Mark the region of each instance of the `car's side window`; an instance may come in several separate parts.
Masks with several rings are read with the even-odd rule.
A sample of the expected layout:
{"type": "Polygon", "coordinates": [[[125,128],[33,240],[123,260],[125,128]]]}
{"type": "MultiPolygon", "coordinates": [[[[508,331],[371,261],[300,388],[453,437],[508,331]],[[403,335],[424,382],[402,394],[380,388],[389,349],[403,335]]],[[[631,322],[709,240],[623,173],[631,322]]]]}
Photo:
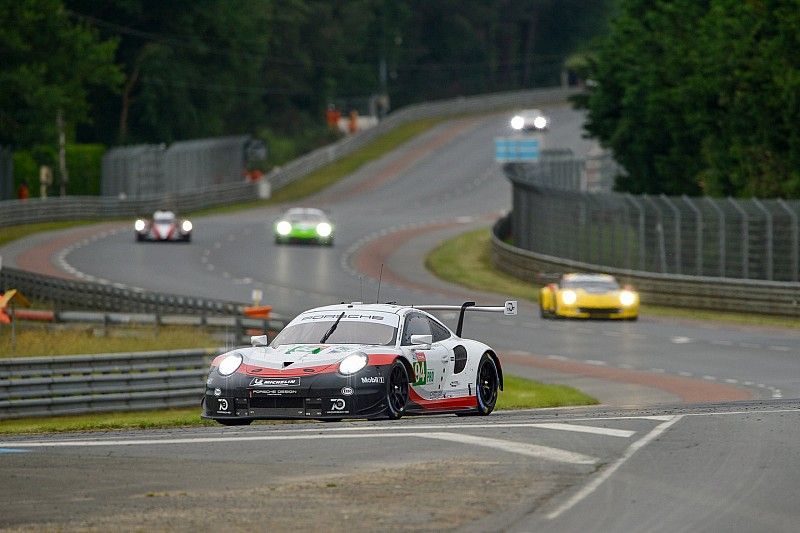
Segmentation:
{"type": "Polygon", "coordinates": [[[402,345],[405,346],[411,345],[411,335],[432,335],[431,327],[428,318],[423,315],[416,313],[411,313],[406,316],[404,324],[402,340],[402,345]]]}
{"type": "Polygon", "coordinates": [[[439,342],[448,339],[451,335],[448,329],[441,324],[435,320],[429,319],[431,329],[433,337],[433,342],[439,342]]]}

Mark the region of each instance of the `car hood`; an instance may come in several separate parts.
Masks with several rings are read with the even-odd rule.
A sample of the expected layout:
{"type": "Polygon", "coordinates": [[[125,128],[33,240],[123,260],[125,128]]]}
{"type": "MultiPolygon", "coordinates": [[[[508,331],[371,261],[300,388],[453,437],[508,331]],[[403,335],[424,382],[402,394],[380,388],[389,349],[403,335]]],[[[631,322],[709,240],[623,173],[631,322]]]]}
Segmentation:
{"type": "Polygon", "coordinates": [[[275,370],[290,370],[308,367],[320,367],[338,363],[353,352],[375,353],[377,348],[381,353],[394,350],[388,347],[369,345],[352,345],[294,344],[280,346],[276,348],[268,347],[250,347],[233,350],[216,358],[213,364],[218,365],[221,358],[229,354],[237,353],[242,355],[244,364],[253,367],[275,370]]]}

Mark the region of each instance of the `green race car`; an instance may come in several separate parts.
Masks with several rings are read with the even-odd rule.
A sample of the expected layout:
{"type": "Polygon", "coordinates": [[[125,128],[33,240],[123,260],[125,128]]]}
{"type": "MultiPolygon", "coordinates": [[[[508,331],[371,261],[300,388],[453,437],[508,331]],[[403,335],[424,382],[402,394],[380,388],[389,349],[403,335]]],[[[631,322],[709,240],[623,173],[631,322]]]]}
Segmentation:
{"type": "Polygon", "coordinates": [[[334,240],[333,225],[322,210],[314,208],[305,208],[299,207],[289,209],[275,222],[274,229],[275,243],[280,244],[292,242],[303,243],[313,243],[331,246],[334,240]]]}

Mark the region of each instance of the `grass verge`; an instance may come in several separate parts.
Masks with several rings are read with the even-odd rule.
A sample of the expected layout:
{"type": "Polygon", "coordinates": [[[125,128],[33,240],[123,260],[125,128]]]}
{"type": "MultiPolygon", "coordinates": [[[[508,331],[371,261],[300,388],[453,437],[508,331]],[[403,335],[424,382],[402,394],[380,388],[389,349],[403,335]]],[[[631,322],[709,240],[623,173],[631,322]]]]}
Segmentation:
{"type": "Polygon", "coordinates": [[[165,350],[216,347],[221,343],[201,328],[191,327],[162,326],[157,329],[153,326],[131,327],[117,327],[105,329],[101,326],[54,330],[38,325],[31,326],[17,324],[14,349],[12,349],[10,327],[6,325],[0,326],[0,358],[9,357],[48,356],[165,350]]]}
{"type": "MultiPolygon", "coordinates": [[[[494,292],[538,303],[538,287],[496,270],[491,264],[490,255],[491,230],[487,228],[462,234],[442,243],[430,253],[426,259],[426,267],[437,276],[447,281],[479,290],[494,292]]],[[[693,320],[710,320],[745,325],[771,326],[795,329],[800,329],[800,322],[796,318],[763,315],[642,305],[640,311],[642,315],[660,316],[693,320]]]]}
{"type": "MultiPolygon", "coordinates": [[[[172,409],[159,411],[142,411],[123,413],[114,413],[6,420],[0,424],[0,435],[81,431],[99,431],[204,426],[220,426],[215,422],[201,419],[199,405],[195,408],[172,409]]],[[[530,380],[513,376],[505,376],[505,391],[500,393],[496,409],[519,409],[598,404],[597,400],[570,387],[545,384],[530,380]]],[[[258,421],[257,424],[300,423],[304,421],[258,421]]]]}
{"type": "Polygon", "coordinates": [[[0,227],[0,246],[4,245],[12,241],[23,238],[36,233],[64,229],[73,227],[98,223],[100,221],[83,220],[78,221],[70,221],[48,222],[20,225],[21,226],[0,227]]]}

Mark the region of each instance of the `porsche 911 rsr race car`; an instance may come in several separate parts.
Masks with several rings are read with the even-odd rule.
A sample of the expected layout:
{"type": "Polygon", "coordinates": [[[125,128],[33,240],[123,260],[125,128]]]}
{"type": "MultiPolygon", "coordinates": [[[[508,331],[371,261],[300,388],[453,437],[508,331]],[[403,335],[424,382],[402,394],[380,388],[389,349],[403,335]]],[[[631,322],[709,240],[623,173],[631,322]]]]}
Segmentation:
{"type": "Polygon", "coordinates": [[[333,244],[333,225],[322,210],[314,208],[305,208],[299,207],[290,209],[275,222],[274,229],[274,236],[276,244],[292,242],[305,243],[315,243],[329,246],[333,244]]]}
{"type": "Polygon", "coordinates": [[[343,304],[316,308],[297,315],[269,344],[266,336],[252,336],[252,346],[233,350],[218,356],[213,360],[207,379],[202,416],[227,425],[245,425],[256,419],[290,419],[399,418],[406,414],[445,413],[488,415],[492,412],[503,384],[503,373],[497,353],[484,343],[460,337],[465,313],[475,311],[503,312],[509,315],[516,315],[516,302],[506,302],[506,307],[476,307],[473,301],[460,306],[404,306],[388,304],[343,304]],[[455,333],[425,310],[460,311],[458,327],[455,333]]]}
{"type": "Polygon", "coordinates": [[[542,318],[589,318],[637,320],[639,308],[639,294],[630,287],[621,287],[614,277],[606,274],[581,274],[569,273],[562,276],[557,284],[553,283],[542,287],[539,293],[540,310],[542,318]]]}
{"type": "Polygon", "coordinates": [[[171,241],[190,242],[192,233],[193,225],[188,219],[183,219],[176,217],[175,213],[171,211],[155,211],[152,218],[140,218],[135,221],[134,226],[137,241],[171,241]]]}

